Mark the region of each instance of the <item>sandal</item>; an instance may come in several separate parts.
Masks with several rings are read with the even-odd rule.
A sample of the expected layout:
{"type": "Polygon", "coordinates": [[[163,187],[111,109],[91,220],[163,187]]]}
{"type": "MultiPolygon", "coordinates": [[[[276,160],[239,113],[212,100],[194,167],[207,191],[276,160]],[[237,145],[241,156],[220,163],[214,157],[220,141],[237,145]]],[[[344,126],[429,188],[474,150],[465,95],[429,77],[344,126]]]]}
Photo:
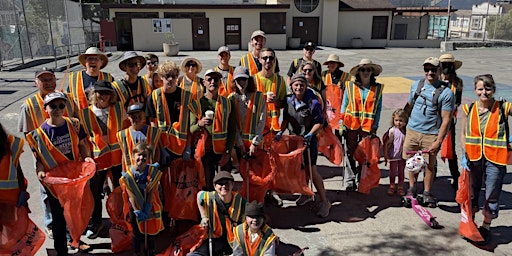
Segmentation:
{"type": "Polygon", "coordinates": [[[387,191],[387,195],[392,196],[395,192],[395,188],[392,186],[390,186],[387,191]]]}
{"type": "Polygon", "coordinates": [[[405,191],[404,191],[403,187],[399,186],[397,190],[398,195],[403,196],[405,195],[405,191]]]}

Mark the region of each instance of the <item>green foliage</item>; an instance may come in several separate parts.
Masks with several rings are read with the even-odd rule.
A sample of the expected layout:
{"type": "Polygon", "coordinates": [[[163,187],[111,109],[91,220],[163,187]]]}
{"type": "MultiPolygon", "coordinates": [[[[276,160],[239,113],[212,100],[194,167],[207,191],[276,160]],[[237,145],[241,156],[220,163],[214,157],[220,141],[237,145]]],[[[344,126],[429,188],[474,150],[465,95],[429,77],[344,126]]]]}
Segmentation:
{"type": "Polygon", "coordinates": [[[503,16],[496,19],[490,17],[486,27],[488,38],[507,40],[512,40],[512,11],[509,11],[508,13],[503,16]]]}

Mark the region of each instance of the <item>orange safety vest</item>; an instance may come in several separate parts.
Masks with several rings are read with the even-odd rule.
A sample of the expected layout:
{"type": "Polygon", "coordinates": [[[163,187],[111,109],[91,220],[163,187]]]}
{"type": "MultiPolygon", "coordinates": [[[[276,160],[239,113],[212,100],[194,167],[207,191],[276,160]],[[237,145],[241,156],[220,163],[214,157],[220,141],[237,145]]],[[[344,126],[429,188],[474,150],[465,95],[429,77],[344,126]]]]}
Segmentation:
{"type": "Polygon", "coordinates": [[[237,242],[241,247],[244,254],[242,255],[259,256],[263,256],[266,251],[272,243],[276,240],[277,236],[273,232],[269,226],[265,224],[258,233],[258,236],[252,244],[250,235],[249,228],[245,222],[235,227],[233,231],[235,238],[237,242]]]}
{"type": "MultiPolygon", "coordinates": [[[[507,147],[507,140],[504,122],[508,122],[508,120],[502,120],[502,115],[500,112],[500,101],[495,101],[490,111],[483,133],[480,129],[481,127],[478,110],[478,101],[475,101],[470,113],[468,104],[464,104],[463,107],[464,112],[467,116],[466,132],[465,139],[466,140],[465,145],[466,152],[470,161],[476,161],[482,159],[482,152],[486,159],[496,164],[502,165],[506,165],[508,156],[507,147]]],[[[506,117],[510,111],[511,103],[505,101],[503,105],[506,117]]]]}
{"type": "MultiPolygon", "coordinates": [[[[81,110],[87,108],[89,105],[88,98],[84,90],[83,78],[82,73],[84,71],[79,71],[75,72],[71,72],[69,76],[69,91],[73,97],[80,111],[81,110]]],[[[103,80],[107,81],[112,82],[112,77],[110,73],[104,72],[100,72],[98,77],[98,81],[103,81],[103,80]]]]}
{"type": "MultiPolygon", "coordinates": [[[[132,135],[134,131],[132,127],[130,127],[117,132],[116,136],[119,143],[122,154],[122,158],[123,170],[128,170],[131,166],[135,164],[133,160],[132,152],[135,145],[132,135]]],[[[161,135],[161,131],[157,128],[149,126],[147,126],[148,129],[146,134],[146,138],[145,142],[151,146],[152,152],[149,157],[149,162],[154,162],[156,152],[156,148],[160,140],[161,135]]]]}
{"type": "Polygon", "coordinates": [[[332,76],[330,71],[324,71],[323,80],[326,87],[326,99],[332,110],[334,114],[334,118],[329,121],[330,126],[337,130],[339,127],[339,122],[341,118],[341,113],[340,113],[343,94],[344,92],[344,85],[346,81],[349,81],[351,76],[347,72],[342,72],[342,75],[339,80],[337,84],[333,84],[332,76]]]}
{"type": "Polygon", "coordinates": [[[97,170],[99,171],[107,169],[121,164],[122,160],[121,161],[122,154],[118,140],[116,136],[117,132],[123,128],[123,119],[125,115],[124,109],[119,101],[109,107],[109,112],[107,126],[107,134],[103,134],[102,130],[95,115],[92,110],[92,106],[89,107],[80,111],[80,119],[83,123],[85,132],[89,135],[89,140],[92,145],[92,149],[93,157],[97,165],[97,170]],[[107,141],[104,140],[103,136],[107,136],[107,141]]]}
{"type": "Polygon", "coordinates": [[[249,75],[252,76],[258,73],[259,71],[259,70],[253,55],[250,52],[243,56],[242,55],[240,62],[241,66],[246,66],[249,71],[249,75]]]}
{"type": "MultiPolygon", "coordinates": [[[[280,110],[276,107],[274,103],[267,103],[267,113],[268,115],[266,119],[265,131],[271,130],[278,131],[280,130],[280,126],[279,122],[280,110]]],[[[272,80],[272,85],[270,91],[274,92],[274,93],[278,98],[283,88],[281,85],[284,81],[282,77],[278,74],[274,74],[272,80]]],[[[267,92],[263,85],[261,81],[261,76],[259,72],[258,74],[254,76],[257,90],[261,92],[265,93],[267,92]]]]}
{"type": "Polygon", "coordinates": [[[217,238],[221,237],[223,232],[222,223],[220,218],[223,217],[225,221],[225,225],[227,233],[228,242],[232,243],[234,241],[234,237],[233,230],[234,226],[243,221],[243,215],[245,207],[245,203],[243,197],[236,192],[232,192],[232,199],[231,203],[227,209],[229,217],[219,212],[217,204],[215,201],[215,194],[218,193],[214,191],[210,192],[205,191],[201,191],[198,195],[199,200],[204,202],[204,207],[206,210],[206,216],[209,220],[209,227],[213,232],[213,237],[217,238]],[[239,223],[233,223],[233,221],[237,222],[239,223]]]}
{"type": "Polygon", "coordinates": [[[24,140],[16,137],[12,135],[8,135],[6,143],[8,145],[9,149],[1,160],[0,163],[0,199],[12,202],[17,202],[20,189],[18,181],[17,169],[19,165],[19,160],[20,156],[23,151],[24,140]]]}
{"type": "Polygon", "coordinates": [[[182,155],[187,143],[187,139],[189,128],[189,117],[190,113],[188,107],[191,101],[192,95],[189,91],[182,89],[181,93],[180,112],[179,121],[171,124],[169,108],[165,96],[165,88],[159,88],[152,92],[153,105],[155,106],[156,117],[158,124],[158,128],[163,131],[162,145],[175,154],[182,155]]]}
{"type": "Polygon", "coordinates": [[[129,105],[136,102],[140,102],[145,103],[146,99],[151,93],[151,87],[148,82],[139,76],[137,79],[137,90],[136,95],[128,88],[124,85],[123,80],[115,81],[111,83],[113,87],[117,93],[120,102],[124,105],[129,105]],[[138,95],[142,96],[144,100],[136,100],[132,97],[138,96],[138,95]]]}
{"type": "MultiPolygon", "coordinates": [[[[218,94],[224,96],[224,97],[228,97],[233,91],[233,90],[231,87],[233,79],[233,75],[234,69],[232,66],[229,66],[228,77],[227,75],[226,84],[221,78],[221,83],[218,92],[218,94]]],[[[215,71],[221,73],[221,69],[217,66],[216,68],[215,66],[215,71]]]]}
{"type": "MultiPolygon", "coordinates": [[[[226,151],[226,142],[228,134],[228,130],[229,116],[231,112],[231,102],[225,97],[218,95],[217,101],[215,109],[215,113],[213,125],[213,134],[211,134],[213,147],[213,151],[217,154],[224,154],[226,151]]],[[[191,102],[190,107],[192,113],[196,115],[198,119],[201,119],[202,113],[201,106],[199,100],[191,102]]]]}
{"type": "Polygon", "coordinates": [[[344,118],[343,123],[346,127],[352,130],[356,130],[360,128],[366,132],[370,132],[372,128],[376,114],[377,107],[376,104],[382,96],[382,84],[376,84],[371,86],[365,101],[364,102],[360,93],[360,88],[353,82],[349,82],[346,87],[345,90],[348,96],[348,104],[344,114],[344,118]]]}
{"type": "Polygon", "coordinates": [[[152,206],[149,219],[145,221],[141,221],[137,220],[137,224],[140,232],[143,234],[155,235],[164,229],[162,218],[162,205],[158,191],[159,182],[163,173],[158,170],[159,164],[148,164],[148,182],[146,191],[141,191],[138,186],[134,178],[133,170],[131,169],[124,173],[120,179],[121,187],[123,191],[124,207],[124,211],[125,217],[129,212],[129,199],[130,195],[134,197],[135,204],[139,207],[136,207],[141,210],[146,201],[144,193],[147,191],[151,191],[152,201],[152,206]]]}
{"type": "MultiPolygon", "coordinates": [[[[239,105],[239,101],[233,97],[236,111],[237,111],[237,121],[238,129],[241,133],[242,141],[247,151],[252,144],[253,139],[256,135],[256,130],[260,120],[260,114],[262,111],[263,104],[265,104],[264,97],[263,93],[257,90],[252,96],[249,102],[245,120],[241,120],[241,117],[239,111],[240,107],[239,105]],[[243,128],[241,126],[243,121],[243,128]]],[[[261,147],[263,143],[258,146],[261,147]]]]}
{"type": "MultiPolygon", "coordinates": [[[[29,115],[32,122],[32,127],[35,129],[41,125],[45,120],[49,118],[49,114],[45,110],[44,105],[44,101],[42,97],[38,92],[35,95],[25,100],[25,103],[29,112],[29,115]]],[[[74,112],[74,105],[72,99],[69,94],[65,93],[67,100],[65,104],[66,108],[64,110],[63,116],[72,117],[74,112]]]]}
{"type": "MultiPolygon", "coordinates": [[[[196,77],[192,83],[190,90],[190,92],[192,96],[192,100],[197,100],[203,96],[203,91],[202,86],[199,82],[199,80],[197,76],[196,77]]],[[[185,87],[185,76],[184,76],[180,78],[182,79],[181,80],[179,83],[179,87],[183,89],[184,90],[188,91],[185,87]]]]}

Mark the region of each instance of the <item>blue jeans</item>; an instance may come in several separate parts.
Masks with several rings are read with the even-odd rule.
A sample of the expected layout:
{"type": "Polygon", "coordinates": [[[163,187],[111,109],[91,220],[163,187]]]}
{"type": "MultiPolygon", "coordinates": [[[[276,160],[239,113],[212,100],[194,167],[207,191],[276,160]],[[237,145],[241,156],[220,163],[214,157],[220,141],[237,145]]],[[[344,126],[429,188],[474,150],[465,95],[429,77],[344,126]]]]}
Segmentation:
{"type": "Polygon", "coordinates": [[[477,212],[479,208],[479,196],[481,191],[482,183],[485,177],[485,198],[483,212],[483,216],[493,219],[498,218],[499,206],[499,199],[502,188],[503,180],[507,170],[505,165],[500,165],[493,163],[482,157],[481,160],[470,162],[469,166],[471,170],[470,174],[471,176],[471,182],[472,196],[471,194],[473,212],[477,212]]]}
{"type": "Polygon", "coordinates": [[[49,201],[48,196],[44,187],[40,182],[39,184],[40,196],[42,204],[43,212],[43,216],[44,226],[48,228],[52,228],[52,218],[51,209],[49,201]]]}

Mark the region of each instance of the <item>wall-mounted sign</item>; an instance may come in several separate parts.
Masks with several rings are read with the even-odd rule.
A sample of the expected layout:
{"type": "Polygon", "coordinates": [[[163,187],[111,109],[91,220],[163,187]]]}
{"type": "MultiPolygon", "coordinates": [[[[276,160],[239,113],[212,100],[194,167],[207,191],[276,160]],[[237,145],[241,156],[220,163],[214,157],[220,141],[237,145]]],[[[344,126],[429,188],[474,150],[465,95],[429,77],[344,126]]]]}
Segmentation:
{"type": "Polygon", "coordinates": [[[171,28],[171,19],[152,19],[153,27],[153,32],[158,33],[169,33],[172,31],[171,28]]]}

